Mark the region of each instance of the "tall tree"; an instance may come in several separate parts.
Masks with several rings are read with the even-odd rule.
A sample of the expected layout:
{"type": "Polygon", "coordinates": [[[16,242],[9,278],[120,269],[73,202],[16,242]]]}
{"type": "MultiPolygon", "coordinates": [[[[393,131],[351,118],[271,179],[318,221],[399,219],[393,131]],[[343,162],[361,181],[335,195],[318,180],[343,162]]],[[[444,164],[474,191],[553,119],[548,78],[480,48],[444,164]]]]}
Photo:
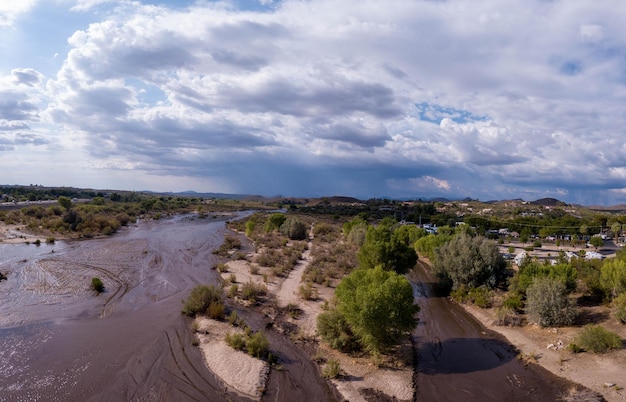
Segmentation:
{"type": "Polygon", "coordinates": [[[417,255],[413,247],[405,242],[412,237],[403,231],[394,236],[395,227],[396,221],[392,219],[384,219],[377,227],[370,226],[367,231],[365,241],[359,251],[358,255],[359,267],[366,269],[370,269],[380,265],[386,270],[393,270],[401,274],[404,274],[414,267],[417,261],[417,255]]]}
{"type": "Polygon", "coordinates": [[[435,259],[433,267],[442,284],[455,289],[463,285],[473,288],[485,285],[491,288],[495,287],[503,281],[505,277],[506,264],[495,243],[481,236],[472,237],[464,233],[459,233],[447,243],[435,250],[435,259]]]}
{"type": "Polygon", "coordinates": [[[342,280],[336,289],[336,293],[338,304],[338,311],[343,315],[355,334],[359,337],[365,348],[375,353],[383,352],[389,348],[397,344],[402,337],[410,332],[418,324],[415,315],[419,310],[419,306],[414,303],[413,290],[411,285],[405,277],[392,271],[386,271],[379,266],[373,269],[359,269],[353,272],[342,280]]]}

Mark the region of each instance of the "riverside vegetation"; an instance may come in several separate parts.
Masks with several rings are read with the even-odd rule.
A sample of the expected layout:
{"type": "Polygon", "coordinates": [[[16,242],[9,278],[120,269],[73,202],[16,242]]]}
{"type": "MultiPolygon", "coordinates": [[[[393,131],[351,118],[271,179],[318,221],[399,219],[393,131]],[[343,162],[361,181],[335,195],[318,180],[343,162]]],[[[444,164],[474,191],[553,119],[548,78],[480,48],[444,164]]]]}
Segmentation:
{"type": "MultiPolygon", "coordinates": [[[[246,235],[257,250],[255,264],[272,268],[271,276],[286,276],[301,254],[303,228],[313,227],[314,239],[313,257],[304,275],[300,293],[304,301],[323,287],[333,288],[335,297],[325,302],[325,310],[317,318],[317,338],[335,349],[351,355],[368,354],[375,363],[395,358],[393,354],[415,326],[418,306],[414,304],[410,285],[404,275],[415,267],[419,256],[429,261],[440,282],[440,288],[456,301],[496,310],[500,325],[521,325],[535,323],[541,327],[575,326],[580,328],[578,338],[567,347],[573,352],[603,353],[622,348],[622,336],[605,328],[593,315],[584,313],[589,307],[610,310],[610,316],[623,324],[626,310],[626,253],[620,252],[613,258],[602,260],[583,259],[584,252],[569,260],[563,252],[556,253],[554,262],[527,258],[518,267],[503,257],[501,244],[511,240],[503,236],[495,237],[492,232],[483,231],[489,221],[483,217],[469,216],[454,221],[467,224],[439,226],[436,234],[430,233],[414,224],[399,223],[393,216],[380,217],[380,210],[370,216],[358,205],[350,216],[344,204],[335,211],[328,202],[319,206],[298,207],[292,204],[286,213],[260,213],[243,220],[229,223],[230,228],[246,235]],[[298,235],[291,229],[299,226],[298,235]],[[469,222],[480,223],[473,227],[469,222]]],[[[506,223],[536,237],[541,234],[567,231],[578,233],[559,242],[584,248],[583,239],[594,231],[613,231],[617,237],[621,232],[612,223],[621,222],[623,215],[584,211],[584,217],[570,217],[565,213],[547,209],[550,221],[570,222],[568,227],[551,228],[551,232],[527,219],[521,221],[512,210],[506,223]]],[[[327,377],[339,376],[343,372],[335,359],[323,369],[327,377]]],[[[432,216],[421,215],[423,220],[438,220],[435,212],[432,216]]],[[[231,257],[246,258],[235,250],[230,251],[231,257]]],[[[298,307],[292,305],[289,314],[297,315],[298,307]]],[[[388,215],[398,216],[404,205],[388,215]]],[[[241,290],[236,289],[229,294],[235,298],[241,290]]],[[[503,224],[500,217],[494,220],[503,224]]]]}

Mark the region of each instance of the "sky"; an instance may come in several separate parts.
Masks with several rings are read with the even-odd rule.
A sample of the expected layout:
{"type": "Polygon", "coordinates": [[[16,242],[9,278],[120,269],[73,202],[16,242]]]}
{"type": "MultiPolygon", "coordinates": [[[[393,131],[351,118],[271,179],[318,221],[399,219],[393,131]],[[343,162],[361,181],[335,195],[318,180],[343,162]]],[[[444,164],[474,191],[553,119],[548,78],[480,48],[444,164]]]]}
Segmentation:
{"type": "Polygon", "coordinates": [[[626,202],[626,5],[626,1],[566,0],[273,0],[194,1],[56,0],[0,0],[0,184],[42,185],[124,190],[187,191],[314,197],[341,195],[363,198],[427,199],[437,197],[478,199],[482,201],[520,198],[529,201],[547,197],[585,205],[612,205],[626,202]]]}

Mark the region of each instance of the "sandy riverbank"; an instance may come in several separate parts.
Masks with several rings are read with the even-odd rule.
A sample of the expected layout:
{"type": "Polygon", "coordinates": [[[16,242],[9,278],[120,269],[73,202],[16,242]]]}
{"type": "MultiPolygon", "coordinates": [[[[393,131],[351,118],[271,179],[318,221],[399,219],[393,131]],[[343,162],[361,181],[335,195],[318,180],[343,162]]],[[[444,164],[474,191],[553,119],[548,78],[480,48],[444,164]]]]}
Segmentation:
{"type": "MultiPolygon", "coordinates": [[[[8,224],[0,221],[0,243],[10,244],[31,243],[35,243],[38,241],[42,243],[47,241],[47,237],[41,235],[33,234],[22,225],[8,224]]],[[[55,237],[58,239],[58,236],[55,237]]]]}

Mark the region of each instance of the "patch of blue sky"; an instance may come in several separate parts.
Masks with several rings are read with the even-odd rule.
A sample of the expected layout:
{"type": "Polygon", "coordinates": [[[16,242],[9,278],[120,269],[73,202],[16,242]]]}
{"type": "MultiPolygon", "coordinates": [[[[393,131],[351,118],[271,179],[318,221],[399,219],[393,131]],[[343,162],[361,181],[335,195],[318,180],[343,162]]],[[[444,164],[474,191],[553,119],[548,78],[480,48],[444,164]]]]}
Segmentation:
{"type": "Polygon", "coordinates": [[[198,3],[198,0],[141,0],[141,3],[147,5],[151,5],[169,8],[170,9],[185,9],[198,3]]]}
{"type": "Polygon", "coordinates": [[[8,40],[12,43],[6,48],[11,49],[11,55],[4,54],[4,47],[0,48],[0,59],[12,65],[2,66],[6,63],[0,62],[0,68],[4,69],[21,68],[34,68],[48,77],[59,69],[69,49],[67,39],[74,34],[77,30],[86,29],[90,23],[95,21],[95,16],[88,13],[68,13],[67,6],[53,1],[41,1],[28,13],[21,16],[10,30],[11,34],[8,40]]]}
{"type": "Polygon", "coordinates": [[[572,76],[576,75],[582,71],[582,67],[580,63],[575,61],[567,61],[563,63],[562,63],[559,69],[560,73],[564,75],[567,75],[572,76]]]}
{"type": "MultiPolygon", "coordinates": [[[[280,4],[282,0],[231,0],[227,2],[232,4],[239,10],[243,11],[264,12],[271,12],[275,10],[280,4]]],[[[220,2],[223,0],[212,0],[211,1],[220,2]]]]}
{"type": "Polygon", "coordinates": [[[154,106],[162,102],[167,102],[168,98],[166,93],[156,86],[141,80],[133,78],[127,78],[125,81],[126,85],[135,88],[139,102],[150,106],[154,106]]]}
{"type": "Polygon", "coordinates": [[[477,115],[467,110],[458,109],[425,102],[417,103],[415,105],[419,113],[420,120],[435,124],[439,124],[443,118],[449,118],[455,122],[461,124],[478,121],[484,121],[488,120],[488,116],[482,115],[477,115]]]}

